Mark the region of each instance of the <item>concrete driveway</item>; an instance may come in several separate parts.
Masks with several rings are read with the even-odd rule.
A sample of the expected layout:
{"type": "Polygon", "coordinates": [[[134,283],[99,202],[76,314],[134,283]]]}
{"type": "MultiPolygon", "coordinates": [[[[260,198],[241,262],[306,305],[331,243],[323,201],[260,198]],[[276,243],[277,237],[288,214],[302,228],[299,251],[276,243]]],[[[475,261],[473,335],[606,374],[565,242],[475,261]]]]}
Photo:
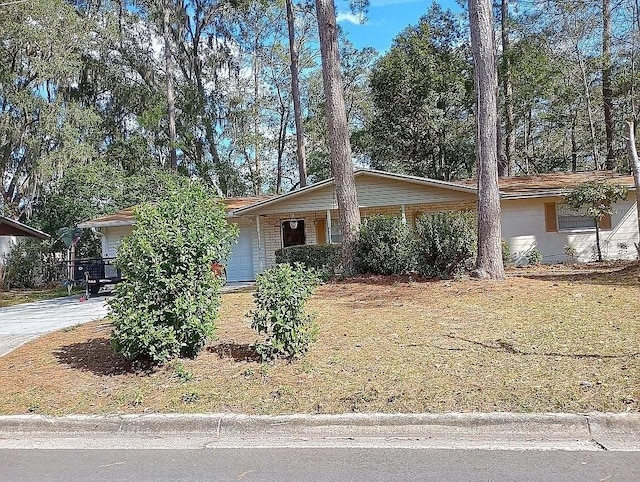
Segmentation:
{"type": "Polygon", "coordinates": [[[4,355],[32,339],[42,334],[89,321],[104,318],[108,312],[106,302],[107,298],[103,296],[94,297],[81,302],[79,294],[73,296],[17,305],[9,307],[0,308],[0,356],[4,355]]]}
{"type": "MultiPolygon", "coordinates": [[[[0,357],[6,354],[32,339],[49,332],[90,321],[104,318],[108,312],[107,299],[105,295],[90,298],[85,301],[80,301],[80,295],[73,296],[17,305],[0,309],[0,357]]],[[[222,293],[238,291],[251,290],[255,287],[255,282],[238,282],[228,284],[220,289],[222,293]]]]}

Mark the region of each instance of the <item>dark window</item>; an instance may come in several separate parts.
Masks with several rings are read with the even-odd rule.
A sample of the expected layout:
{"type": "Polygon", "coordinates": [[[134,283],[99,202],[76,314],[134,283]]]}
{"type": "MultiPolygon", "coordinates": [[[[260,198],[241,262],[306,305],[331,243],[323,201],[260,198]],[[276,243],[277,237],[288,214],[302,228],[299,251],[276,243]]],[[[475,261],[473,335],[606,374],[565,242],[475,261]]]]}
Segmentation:
{"type": "Polygon", "coordinates": [[[558,221],[557,226],[559,230],[586,229],[595,228],[595,220],[587,215],[584,211],[574,209],[565,204],[557,204],[557,217],[558,221]]]}
{"type": "Polygon", "coordinates": [[[304,220],[291,220],[282,222],[282,232],[283,246],[286,247],[306,244],[305,229],[305,224],[304,220]]]}

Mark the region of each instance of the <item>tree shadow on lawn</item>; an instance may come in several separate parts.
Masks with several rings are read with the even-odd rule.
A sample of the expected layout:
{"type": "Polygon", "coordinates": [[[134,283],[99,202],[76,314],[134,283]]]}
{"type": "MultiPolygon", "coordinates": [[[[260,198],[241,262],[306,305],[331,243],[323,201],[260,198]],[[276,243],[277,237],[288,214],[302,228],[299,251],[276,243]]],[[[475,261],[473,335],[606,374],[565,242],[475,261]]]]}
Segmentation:
{"type": "Polygon", "coordinates": [[[229,343],[220,343],[215,345],[206,347],[207,352],[217,354],[221,359],[226,358],[230,358],[237,362],[258,362],[262,360],[260,356],[251,345],[247,344],[229,343]]]}
{"type": "Polygon", "coordinates": [[[60,347],[54,354],[59,362],[67,365],[72,368],[83,371],[88,371],[99,376],[111,376],[142,372],[149,373],[150,369],[150,364],[143,361],[142,362],[137,360],[131,361],[114,352],[112,348],[108,337],[102,337],[98,338],[93,338],[85,342],[74,343],[60,347]]]}
{"type": "Polygon", "coordinates": [[[525,351],[517,348],[513,342],[508,340],[496,340],[494,344],[470,339],[451,334],[447,334],[448,338],[476,345],[487,349],[505,352],[510,354],[531,356],[554,357],[562,357],[578,359],[586,359],[590,358],[605,359],[631,358],[640,356],[640,352],[616,354],[582,353],[539,352],[531,351],[525,351]]]}
{"type": "Polygon", "coordinates": [[[524,274],[519,276],[524,278],[545,281],[570,282],[575,283],[599,285],[636,286],[640,286],[640,265],[635,263],[620,269],[616,269],[608,271],[596,271],[561,273],[556,272],[524,274]]]}

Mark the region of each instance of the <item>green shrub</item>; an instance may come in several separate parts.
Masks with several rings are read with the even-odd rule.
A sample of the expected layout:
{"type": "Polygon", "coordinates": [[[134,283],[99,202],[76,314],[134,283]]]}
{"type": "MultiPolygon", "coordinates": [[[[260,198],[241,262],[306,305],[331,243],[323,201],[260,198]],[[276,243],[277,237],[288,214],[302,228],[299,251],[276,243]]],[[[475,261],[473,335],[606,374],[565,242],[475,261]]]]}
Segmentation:
{"type": "Polygon", "coordinates": [[[298,357],[307,351],[311,343],[317,338],[317,328],[312,318],[304,309],[306,300],[310,297],[319,282],[317,275],[314,270],[308,270],[299,263],[293,266],[286,264],[280,264],[259,274],[256,281],[257,289],[254,295],[255,308],[249,313],[252,318],[251,327],[267,337],[264,343],[256,343],[254,347],[263,360],[267,361],[279,357],[291,358],[298,357]]]}
{"type": "Polygon", "coordinates": [[[569,257],[569,262],[572,263],[574,262],[577,255],[577,248],[571,243],[569,243],[564,246],[564,254],[569,257]]]}
{"type": "Polygon", "coordinates": [[[534,246],[528,252],[526,257],[527,257],[528,264],[533,265],[539,265],[541,262],[543,257],[541,252],[538,248],[534,246]]]}
{"type": "Polygon", "coordinates": [[[353,263],[355,272],[360,273],[368,273],[388,275],[403,274],[411,271],[415,268],[414,255],[414,239],[412,231],[400,218],[388,216],[374,216],[363,221],[359,231],[354,251],[353,263]]]}
{"type": "Polygon", "coordinates": [[[292,265],[299,263],[303,264],[307,269],[315,269],[321,278],[326,279],[336,275],[339,271],[341,266],[341,245],[331,244],[329,245],[307,245],[293,246],[279,249],[275,253],[277,264],[286,263],[292,265]]]}
{"type": "Polygon", "coordinates": [[[176,356],[195,356],[213,333],[220,300],[219,291],[222,281],[211,269],[212,264],[227,259],[231,249],[231,244],[237,236],[237,228],[227,223],[224,208],[199,183],[188,187],[177,188],[155,206],[144,205],[136,211],[136,222],[132,235],[124,239],[118,251],[116,263],[125,281],[116,286],[115,295],[111,300],[112,344],[115,350],[129,359],[147,359],[156,364],[162,364],[176,356]]]}
{"type": "Polygon", "coordinates": [[[503,239],[501,241],[501,245],[502,257],[503,265],[506,266],[512,262],[510,247],[507,240],[503,239]]]}
{"type": "Polygon", "coordinates": [[[2,274],[2,285],[4,289],[21,288],[38,288],[54,282],[59,282],[66,277],[66,266],[57,259],[49,241],[39,241],[27,238],[19,240],[4,257],[4,264],[1,268],[2,274]]]}
{"type": "Polygon", "coordinates": [[[475,217],[474,213],[453,212],[449,213],[438,213],[419,217],[416,222],[417,240],[417,270],[421,275],[448,278],[464,270],[466,264],[476,256],[477,248],[477,235],[475,225],[475,217]]]}

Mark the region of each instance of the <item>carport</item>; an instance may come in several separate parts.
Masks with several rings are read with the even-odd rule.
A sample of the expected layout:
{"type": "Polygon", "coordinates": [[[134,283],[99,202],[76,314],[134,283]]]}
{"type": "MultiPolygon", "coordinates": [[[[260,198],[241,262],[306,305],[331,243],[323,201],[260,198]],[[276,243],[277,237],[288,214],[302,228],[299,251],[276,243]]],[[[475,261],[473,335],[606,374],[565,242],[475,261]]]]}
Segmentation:
{"type": "Polygon", "coordinates": [[[51,237],[48,234],[26,225],[20,222],[4,216],[0,216],[0,236],[23,236],[32,237],[43,240],[51,237]]]}

